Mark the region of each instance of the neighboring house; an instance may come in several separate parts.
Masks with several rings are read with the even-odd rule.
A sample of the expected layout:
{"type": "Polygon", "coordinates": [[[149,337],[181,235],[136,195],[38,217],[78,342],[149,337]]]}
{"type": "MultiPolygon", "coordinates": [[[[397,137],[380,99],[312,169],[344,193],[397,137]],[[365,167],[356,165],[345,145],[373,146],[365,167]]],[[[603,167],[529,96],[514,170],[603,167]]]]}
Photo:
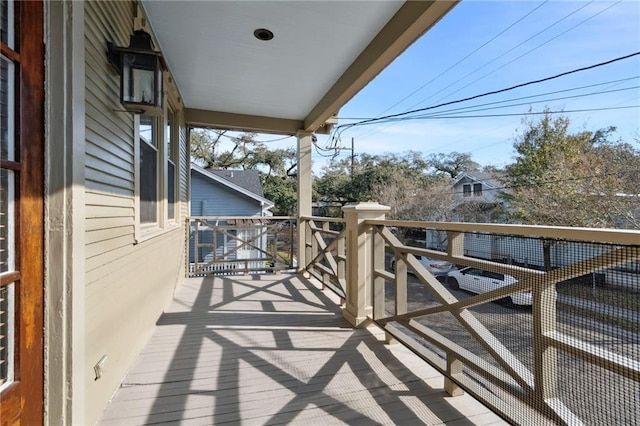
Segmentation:
{"type": "Polygon", "coordinates": [[[503,210],[503,201],[500,197],[502,191],[500,183],[492,173],[480,171],[474,172],[463,172],[458,175],[451,184],[453,193],[453,200],[451,220],[463,222],[496,222],[501,221],[503,210]]]}
{"type": "MultiPolygon", "coordinates": [[[[221,170],[205,169],[196,165],[191,164],[191,216],[199,217],[242,216],[271,216],[269,209],[273,207],[274,203],[264,197],[262,186],[258,172],[254,170],[221,170]]],[[[227,233],[219,232],[215,239],[216,251],[217,256],[223,256],[229,260],[238,259],[256,259],[264,256],[259,250],[252,249],[251,244],[266,250],[266,235],[259,223],[252,226],[231,230],[227,233]],[[250,243],[242,246],[242,241],[250,243]]],[[[210,228],[202,227],[199,232],[199,244],[211,244],[212,248],[202,247],[198,249],[198,262],[212,261],[214,241],[213,233],[210,228]]],[[[194,262],[194,255],[193,238],[190,238],[189,258],[190,262],[194,262]]],[[[227,222],[223,220],[210,220],[202,223],[208,223],[212,225],[222,225],[227,222]]]]}
{"type": "Polygon", "coordinates": [[[457,175],[451,185],[455,196],[456,204],[464,202],[472,201],[490,203],[496,202],[500,193],[501,184],[495,179],[494,175],[488,172],[478,171],[476,172],[463,172],[457,175]]]}
{"type": "Polygon", "coordinates": [[[190,165],[188,136],[190,127],[206,127],[296,136],[298,147],[298,215],[311,215],[312,148],[315,135],[331,132],[331,117],[386,66],[457,4],[453,1],[368,2],[365,8],[358,1],[312,2],[301,8],[296,2],[136,1],[29,1],[1,0],[0,5],[0,278],[0,424],[94,425],[144,346],[185,275],[186,221],[189,214],[190,165]],[[331,52],[318,63],[318,52],[331,52]],[[132,58],[144,50],[145,58],[132,58]]]}
{"type": "MultiPolygon", "coordinates": [[[[457,175],[451,184],[451,203],[448,213],[447,221],[484,223],[501,222],[503,218],[504,206],[500,196],[503,190],[501,185],[494,174],[482,171],[464,172],[457,175]]],[[[447,237],[446,232],[434,230],[427,230],[425,238],[427,247],[442,250],[447,246],[447,237]]]]}
{"type": "Polygon", "coordinates": [[[271,215],[270,210],[275,203],[265,198],[258,172],[254,170],[221,170],[205,169],[196,165],[191,164],[191,216],[266,216],[271,215]]]}

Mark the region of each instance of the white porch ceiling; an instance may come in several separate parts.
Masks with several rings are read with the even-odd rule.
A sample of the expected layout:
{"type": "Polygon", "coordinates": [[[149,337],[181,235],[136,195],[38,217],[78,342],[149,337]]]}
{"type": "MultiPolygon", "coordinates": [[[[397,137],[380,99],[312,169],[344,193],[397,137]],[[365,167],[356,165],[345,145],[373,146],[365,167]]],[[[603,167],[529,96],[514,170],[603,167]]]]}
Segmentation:
{"type": "Polygon", "coordinates": [[[169,1],[143,0],[143,7],[187,109],[187,118],[192,124],[286,133],[297,130],[317,131],[345,103],[411,43],[453,7],[455,1],[302,1],[169,1]],[[268,41],[257,40],[253,34],[258,27],[273,31],[274,38],[268,41]]]}

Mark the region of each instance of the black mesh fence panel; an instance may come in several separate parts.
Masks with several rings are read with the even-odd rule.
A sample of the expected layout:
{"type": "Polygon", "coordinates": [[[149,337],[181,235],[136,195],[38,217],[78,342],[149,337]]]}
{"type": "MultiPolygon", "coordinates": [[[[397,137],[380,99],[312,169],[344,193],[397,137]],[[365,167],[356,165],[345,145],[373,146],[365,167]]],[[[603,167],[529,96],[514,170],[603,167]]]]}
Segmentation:
{"type": "Polygon", "coordinates": [[[431,354],[424,357],[446,374],[448,362],[462,362],[462,374],[453,378],[466,389],[513,423],[541,424],[640,425],[640,272],[638,258],[640,245],[614,244],[557,238],[472,232],[448,234],[441,229],[393,229],[403,246],[386,248],[387,271],[398,274],[397,262],[404,262],[408,268],[406,315],[395,317],[397,307],[402,305],[396,296],[397,277],[385,283],[385,319],[379,322],[417,352],[427,349],[431,354]],[[439,262],[453,263],[447,274],[438,273],[439,262]],[[456,238],[455,245],[447,239],[456,238]]]}

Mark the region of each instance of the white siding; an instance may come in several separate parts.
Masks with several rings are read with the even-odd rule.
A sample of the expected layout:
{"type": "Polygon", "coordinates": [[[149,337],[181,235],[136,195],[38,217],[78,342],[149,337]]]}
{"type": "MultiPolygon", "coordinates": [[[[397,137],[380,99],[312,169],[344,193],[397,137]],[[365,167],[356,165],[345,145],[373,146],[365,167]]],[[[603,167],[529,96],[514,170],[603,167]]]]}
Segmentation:
{"type": "Polygon", "coordinates": [[[188,203],[186,130],[183,111],[177,111],[180,131],[180,154],[177,165],[180,178],[177,201],[178,225],[169,226],[161,233],[135,244],[134,145],[133,115],[125,112],[119,102],[119,78],[106,59],[106,42],[111,41],[120,46],[127,46],[133,30],[135,6],[133,2],[118,1],[114,2],[85,2],[86,103],[86,148],[85,185],[86,191],[85,276],[86,290],[85,311],[86,319],[85,358],[86,424],[94,424],[100,417],[104,407],[149,337],[157,319],[171,300],[177,282],[184,274],[184,233],[183,220],[187,215],[188,203]],[[93,367],[104,354],[108,357],[103,377],[96,381],[92,375],[93,367]]]}

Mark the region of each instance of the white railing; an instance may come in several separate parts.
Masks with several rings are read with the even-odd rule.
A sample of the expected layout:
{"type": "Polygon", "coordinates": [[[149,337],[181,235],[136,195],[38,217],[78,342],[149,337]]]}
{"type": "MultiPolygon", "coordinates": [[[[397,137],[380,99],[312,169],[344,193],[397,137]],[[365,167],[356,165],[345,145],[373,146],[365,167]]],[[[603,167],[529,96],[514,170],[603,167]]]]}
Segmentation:
{"type": "Polygon", "coordinates": [[[362,324],[362,314],[386,331],[389,338],[401,342],[443,373],[447,391],[454,396],[465,390],[512,422],[521,424],[640,424],[640,232],[634,231],[482,224],[394,221],[367,218],[338,221],[334,219],[305,217],[306,270],[345,298],[345,316],[355,325],[362,324]],[[505,279],[501,284],[479,289],[467,288],[452,279],[470,272],[465,267],[475,268],[475,273],[505,279]],[[426,268],[419,257],[448,262],[456,266],[446,275],[437,277],[426,268]],[[517,308],[498,303],[506,300],[531,305],[517,308]],[[398,238],[406,230],[421,238],[398,238]],[[344,229],[331,229],[330,220],[339,223],[344,229]]]}
{"type": "Polygon", "coordinates": [[[321,281],[326,288],[332,291],[344,300],[346,296],[346,252],[345,223],[344,219],[338,218],[314,217],[302,217],[300,228],[305,230],[305,256],[307,260],[306,271],[313,276],[321,281]]]}
{"type": "Polygon", "coordinates": [[[210,274],[229,274],[269,272],[291,269],[295,266],[295,219],[291,217],[218,216],[220,217],[192,217],[185,220],[188,239],[187,244],[186,266],[187,276],[200,276],[210,274]]]}
{"type": "Polygon", "coordinates": [[[356,326],[373,322],[386,331],[388,338],[404,344],[445,375],[445,389],[453,396],[466,390],[514,424],[640,424],[640,232],[636,231],[457,223],[385,221],[382,206],[362,205],[345,210],[345,219],[304,216],[297,221],[289,217],[200,217],[188,219],[188,275],[268,272],[294,268],[308,273],[340,297],[346,318],[356,326]],[[457,281],[469,266],[502,284],[474,290],[457,281]],[[456,265],[446,274],[435,273],[427,259],[456,265]],[[505,301],[526,304],[515,307],[505,301]]]}

